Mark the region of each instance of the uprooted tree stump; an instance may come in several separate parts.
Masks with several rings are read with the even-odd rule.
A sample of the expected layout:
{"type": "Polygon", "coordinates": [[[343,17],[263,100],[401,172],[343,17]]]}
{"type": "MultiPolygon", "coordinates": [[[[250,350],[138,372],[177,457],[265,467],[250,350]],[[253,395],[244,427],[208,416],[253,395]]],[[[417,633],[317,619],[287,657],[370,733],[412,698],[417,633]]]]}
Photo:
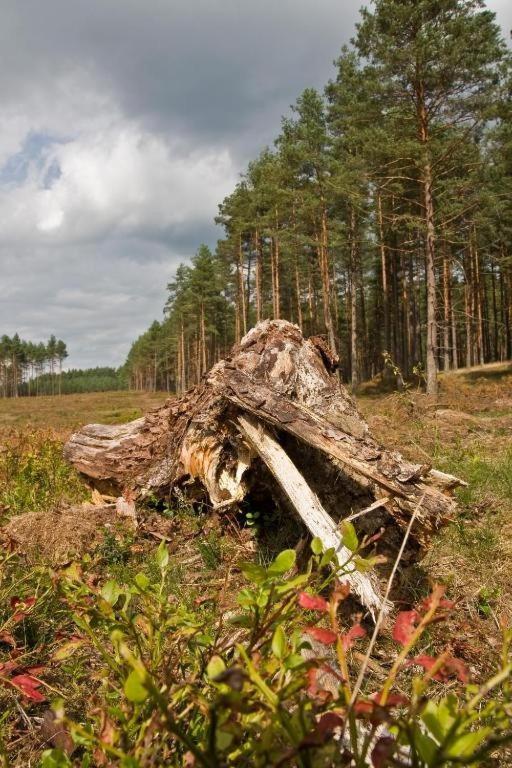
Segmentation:
{"type": "MultiPolygon", "coordinates": [[[[412,515],[416,516],[411,536],[417,547],[426,547],[433,533],[452,517],[455,504],[449,492],[461,482],[426,465],[411,464],[395,451],[386,450],[372,438],[367,425],[336,374],[337,360],[320,336],[305,340],[297,326],[284,321],[264,321],[251,330],[226,359],[216,364],[200,383],[180,398],[170,398],[163,406],[132,422],[121,426],[88,425],[73,435],[65,447],[65,457],[100,490],[119,493],[121,507],[149,494],[167,498],[175,488],[186,488],[187,493],[204,493],[213,508],[219,510],[238,505],[246,498],[268,488],[277,500],[287,499],[313,536],[319,537],[326,547],[335,547],[341,562],[351,554],[344,548],[338,526],[340,519],[352,515],[363,532],[372,533],[386,525],[397,532],[407,527],[412,515]]],[[[349,577],[354,591],[372,614],[383,605],[377,578],[353,570],[349,577]]]]}

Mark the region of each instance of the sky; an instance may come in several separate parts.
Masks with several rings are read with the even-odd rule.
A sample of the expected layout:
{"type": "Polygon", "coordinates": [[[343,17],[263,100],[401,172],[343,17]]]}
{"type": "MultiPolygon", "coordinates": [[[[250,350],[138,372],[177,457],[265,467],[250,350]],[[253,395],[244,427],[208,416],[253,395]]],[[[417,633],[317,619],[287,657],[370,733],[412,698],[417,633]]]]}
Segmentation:
{"type": "MultiPolygon", "coordinates": [[[[306,86],[322,87],[334,74],[333,61],[353,33],[362,0],[69,0],[5,0],[0,8],[0,105],[0,332],[40,342],[54,333],[68,342],[68,367],[123,364],[131,343],[155,319],[161,319],[167,286],[178,264],[191,258],[202,241],[213,246],[222,233],[213,223],[218,203],[232,190],[248,161],[277,136],[281,117],[306,86]]],[[[507,36],[512,24],[511,0],[488,0],[507,36]]]]}

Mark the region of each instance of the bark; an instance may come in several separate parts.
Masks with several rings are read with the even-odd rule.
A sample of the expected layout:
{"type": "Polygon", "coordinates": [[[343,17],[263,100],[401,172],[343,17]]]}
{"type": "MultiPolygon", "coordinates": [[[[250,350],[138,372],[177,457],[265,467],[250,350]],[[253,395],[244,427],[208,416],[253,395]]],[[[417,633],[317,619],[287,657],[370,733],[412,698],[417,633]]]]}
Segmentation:
{"type": "Polygon", "coordinates": [[[256,255],[255,284],[256,323],[259,323],[262,318],[262,286],[263,264],[263,257],[261,241],[258,230],[256,230],[254,236],[256,255]]]}
{"type": "Polygon", "coordinates": [[[450,371],[450,335],[452,310],[451,305],[451,291],[450,289],[451,275],[450,265],[446,247],[446,243],[443,243],[443,308],[444,312],[443,335],[443,367],[445,372],[450,371]]]}
{"type": "Polygon", "coordinates": [[[238,259],[237,265],[238,299],[237,303],[241,321],[241,327],[239,319],[239,334],[243,328],[243,335],[245,335],[247,331],[246,314],[246,300],[243,269],[243,261],[242,238],[241,233],[239,236],[238,259]]]}
{"type": "MultiPolygon", "coordinates": [[[[110,426],[90,425],[75,433],[65,447],[65,456],[100,489],[120,494],[129,501],[153,494],[167,499],[176,487],[183,487],[191,497],[205,499],[216,509],[232,507],[268,482],[263,473],[275,478],[272,495],[284,494],[303,521],[308,514],[299,497],[317,498],[314,507],[327,526],[323,540],[327,547],[340,518],[371,506],[378,499],[383,503],[360,519],[366,533],[377,532],[383,524],[398,533],[406,527],[414,510],[419,506],[420,512],[412,533],[418,546],[425,546],[436,529],[452,517],[455,507],[449,492],[459,481],[425,466],[408,463],[396,451],[388,451],[371,438],[368,427],[336,374],[337,359],[320,336],[305,340],[298,327],[284,321],[266,321],[253,328],[233,350],[230,357],[217,363],[198,385],[179,398],[167,400],[164,405],[130,424],[110,426]]],[[[306,522],[311,531],[319,531],[311,521],[306,522]]],[[[368,597],[367,608],[376,608],[368,597]]]]}
{"type": "Polygon", "coordinates": [[[350,222],[350,256],[349,279],[350,292],[349,296],[350,308],[350,343],[351,375],[351,384],[354,391],[356,390],[360,382],[359,340],[358,335],[357,289],[357,263],[358,255],[356,239],[356,222],[355,211],[351,207],[350,222]]]}
{"type": "MultiPolygon", "coordinates": [[[[317,237],[318,247],[318,255],[322,286],[322,297],[324,325],[328,340],[331,349],[336,349],[336,341],[331,308],[332,298],[331,280],[330,275],[328,241],[327,212],[324,206],[321,213],[320,229],[320,233],[317,237]]],[[[323,199],[321,204],[324,205],[323,199]]]]}
{"type": "Polygon", "coordinates": [[[437,310],[436,293],[435,262],[435,234],[431,168],[428,162],[424,169],[424,198],[426,217],[426,271],[427,293],[427,334],[426,357],[426,388],[427,394],[436,395],[438,390],[437,373],[437,321],[436,314],[437,310]]]}
{"type": "Polygon", "coordinates": [[[384,334],[384,351],[390,354],[391,350],[390,325],[389,302],[388,269],[387,264],[386,247],[384,237],[382,203],[381,194],[377,193],[377,205],[379,232],[379,243],[381,262],[382,296],[383,308],[384,334]]]}
{"type": "Polygon", "coordinates": [[[422,187],[425,222],[426,285],[427,291],[427,331],[426,354],[426,388],[427,394],[436,395],[438,391],[437,375],[438,371],[437,358],[437,311],[435,270],[436,262],[436,236],[433,191],[433,178],[428,146],[429,140],[429,118],[426,106],[425,87],[423,81],[419,77],[416,88],[416,99],[419,140],[424,152],[424,162],[422,172],[422,187]]]}

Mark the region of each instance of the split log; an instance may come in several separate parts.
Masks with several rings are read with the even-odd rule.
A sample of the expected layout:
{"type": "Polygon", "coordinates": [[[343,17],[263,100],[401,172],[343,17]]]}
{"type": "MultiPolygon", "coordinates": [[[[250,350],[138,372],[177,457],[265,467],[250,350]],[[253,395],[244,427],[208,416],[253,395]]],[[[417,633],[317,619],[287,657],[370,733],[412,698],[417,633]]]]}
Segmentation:
{"type": "Polygon", "coordinates": [[[172,398],[143,418],[122,426],[89,425],[73,435],[65,447],[65,456],[102,491],[114,491],[130,500],[153,494],[165,498],[177,487],[186,487],[189,493],[203,492],[214,509],[236,505],[254,491],[266,466],[302,518],[306,510],[297,497],[301,492],[327,525],[321,537],[327,546],[342,544],[332,519],[350,515],[372,506],[372,510],[356,520],[366,533],[392,521],[398,529],[404,529],[418,504],[423,499],[413,535],[419,546],[426,547],[432,534],[452,517],[455,504],[449,493],[460,481],[424,465],[411,464],[395,451],[388,451],[373,439],[366,424],[336,372],[337,360],[320,336],[305,340],[298,327],[285,321],[264,321],[251,330],[232,351],[231,356],[215,365],[199,384],[180,398],[172,398]],[[294,475],[295,491],[278,466],[280,462],[294,475]],[[254,430],[261,430],[261,439],[256,440],[254,430]]]}
{"type": "Polygon", "coordinates": [[[237,420],[242,433],[272,473],[294,508],[312,535],[322,541],[326,549],[333,548],[340,564],[346,564],[352,588],[374,617],[383,604],[383,600],[377,581],[371,576],[358,572],[354,565],[350,562],[353,558],[353,553],[345,547],[340,539],[340,532],[333,520],[322,506],[317,496],[311,489],[288,455],[262,424],[244,415],[240,415],[237,420]]]}

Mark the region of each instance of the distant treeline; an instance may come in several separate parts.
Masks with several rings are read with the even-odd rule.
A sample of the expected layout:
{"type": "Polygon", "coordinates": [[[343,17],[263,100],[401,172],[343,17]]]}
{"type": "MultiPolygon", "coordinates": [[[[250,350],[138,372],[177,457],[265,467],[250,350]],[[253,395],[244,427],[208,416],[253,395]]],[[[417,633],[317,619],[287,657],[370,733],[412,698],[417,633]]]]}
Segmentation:
{"type": "Polygon", "coordinates": [[[38,380],[46,376],[51,383],[48,394],[54,394],[60,392],[62,368],[63,361],[67,358],[68,354],[66,343],[52,335],[48,341],[36,343],[24,340],[17,333],[10,337],[4,334],[0,340],[0,397],[17,397],[25,395],[40,394],[38,380]]]}
{"type": "MultiPolygon", "coordinates": [[[[128,383],[123,370],[109,367],[98,367],[89,369],[74,369],[58,373],[57,391],[62,394],[72,394],[121,390],[127,389],[128,383]]],[[[55,376],[50,373],[46,373],[30,382],[31,394],[49,395],[56,393],[55,376]]],[[[28,394],[28,381],[25,386],[24,394],[28,394]]]]}
{"type": "Polygon", "coordinates": [[[77,369],[62,371],[63,362],[68,356],[66,343],[52,335],[48,341],[36,343],[24,340],[17,333],[10,337],[4,334],[0,339],[0,397],[14,397],[82,393],[126,389],[128,384],[124,369],[117,369],[109,367],[99,367],[83,370],[77,369]]]}

